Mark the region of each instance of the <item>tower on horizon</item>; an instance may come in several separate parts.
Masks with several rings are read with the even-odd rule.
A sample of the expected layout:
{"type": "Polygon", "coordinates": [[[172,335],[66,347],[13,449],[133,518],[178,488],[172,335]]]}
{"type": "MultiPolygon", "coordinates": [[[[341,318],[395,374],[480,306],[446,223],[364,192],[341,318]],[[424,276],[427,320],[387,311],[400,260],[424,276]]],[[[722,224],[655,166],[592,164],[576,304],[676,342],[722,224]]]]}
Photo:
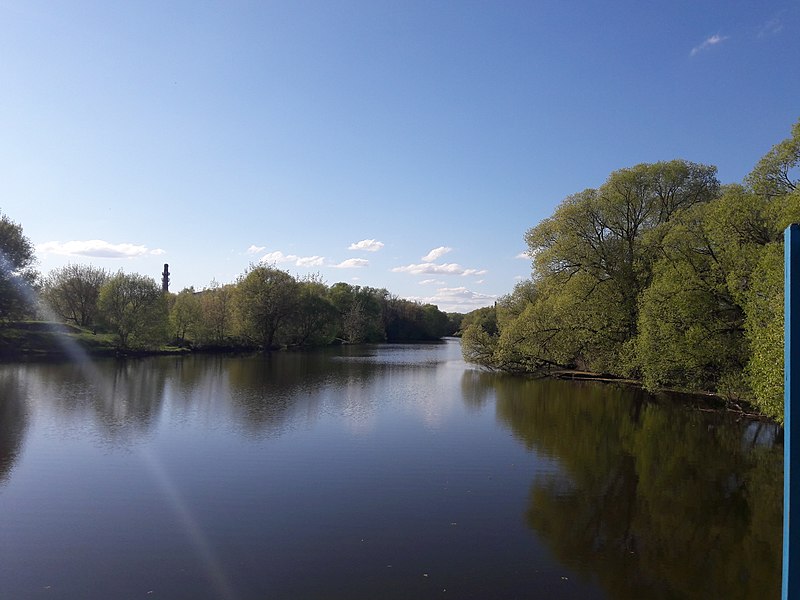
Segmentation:
{"type": "Polygon", "coordinates": [[[170,277],[169,268],[168,270],[169,265],[165,263],[164,268],[162,275],[162,291],[166,294],[169,290],[169,285],[170,277]]]}

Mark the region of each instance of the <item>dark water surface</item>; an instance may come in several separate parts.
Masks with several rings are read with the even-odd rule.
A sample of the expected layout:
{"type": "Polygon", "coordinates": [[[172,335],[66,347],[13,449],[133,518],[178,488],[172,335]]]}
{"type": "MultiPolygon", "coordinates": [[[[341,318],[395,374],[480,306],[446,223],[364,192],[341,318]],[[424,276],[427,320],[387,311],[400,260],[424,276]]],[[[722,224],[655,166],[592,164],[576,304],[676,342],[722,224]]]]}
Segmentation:
{"type": "Polygon", "coordinates": [[[0,598],[225,598],[621,598],[778,598],[780,594],[782,453],[774,426],[694,410],[629,389],[604,384],[535,381],[474,371],[462,362],[457,340],[441,344],[386,346],[242,358],[207,356],[100,362],[88,370],[72,365],[33,364],[0,366],[0,598]]]}

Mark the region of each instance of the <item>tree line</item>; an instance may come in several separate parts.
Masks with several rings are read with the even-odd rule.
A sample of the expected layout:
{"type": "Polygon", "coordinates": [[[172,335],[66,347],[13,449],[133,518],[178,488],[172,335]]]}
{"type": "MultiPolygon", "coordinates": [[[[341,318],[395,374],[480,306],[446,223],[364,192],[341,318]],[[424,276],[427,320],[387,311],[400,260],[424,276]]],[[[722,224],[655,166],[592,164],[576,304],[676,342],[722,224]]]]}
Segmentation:
{"type": "Polygon", "coordinates": [[[560,369],[579,369],[642,380],[648,389],[669,387],[711,392],[752,402],[764,413],[781,421],[783,413],[783,231],[790,223],[800,221],[800,120],[792,128],[790,137],[777,144],[761,159],[742,184],[720,185],[715,167],[681,160],[638,165],[613,172],[601,187],[582,191],[565,199],[548,218],[526,232],[525,239],[532,262],[532,276],[492,306],[464,316],[463,349],[465,359],[494,369],[543,375],[560,369]]]}
{"type": "Polygon", "coordinates": [[[316,276],[298,278],[271,265],[252,265],[232,284],[220,284],[214,281],[204,290],[185,289],[176,294],[164,292],[154,278],[136,273],[112,272],[91,265],[71,264],[53,270],[42,279],[34,269],[34,249],[19,225],[0,214],[0,247],[4,262],[0,271],[0,323],[23,318],[53,318],[82,329],[113,334],[119,349],[152,348],[167,344],[206,349],[255,348],[267,350],[283,347],[312,347],[337,343],[389,342],[437,340],[458,330],[458,315],[448,315],[434,306],[400,298],[383,289],[339,283],[328,286],[316,276]]]}

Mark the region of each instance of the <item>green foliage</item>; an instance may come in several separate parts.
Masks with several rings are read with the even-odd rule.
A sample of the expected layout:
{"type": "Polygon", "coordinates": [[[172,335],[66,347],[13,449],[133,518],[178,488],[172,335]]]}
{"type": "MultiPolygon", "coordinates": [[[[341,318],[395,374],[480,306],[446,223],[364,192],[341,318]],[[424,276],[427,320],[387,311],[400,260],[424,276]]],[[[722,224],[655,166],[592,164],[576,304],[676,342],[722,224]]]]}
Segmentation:
{"type": "Polygon", "coordinates": [[[473,323],[466,326],[462,333],[462,350],[463,356],[466,361],[476,363],[491,368],[501,368],[501,366],[496,364],[495,354],[497,346],[497,337],[491,334],[477,323],[473,323]]]}
{"type": "Polygon", "coordinates": [[[498,339],[498,330],[497,311],[496,307],[484,307],[467,313],[462,320],[462,352],[465,360],[492,368],[502,368],[496,362],[495,355],[498,339]]]}
{"type": "Polygon", "coordinates": [[[336,308],[327,295],[327,290],[324,284],[314,279],[300,282],[298,292],[296,309],[293,317],[287,327],[286,339],[288,344],[294,346],[321,346],[330,344],[334,339],[336,331],[336,321],[338,314],[336,308]]]}
{"type": "Polygon", "coordinates": [[[782,245],[784,228],[800,219],[800,120],[789,137],[772,148],[742,185],[718,186],[714,167],[679,161],[645,164],[614,172],[599,189],[589,189],[567,198],[552,216],[527,232],[528,253],[533,257],[533,277],[499,300],[491,323],[479,313],[463,318],[465,359],[498,369],[545,374],[555,367],[591,370],[642,379],[647,388],[673,387],[716,392],[733,399],[751,400],[766,414],[780,420],[783,413],[782,245]]]}
{"type": "Polygon", "coordinates": [[[277,334],[281,333],[296,310],[299,284],[289,273],[273,267],[260,265],[251,267],[248,272],[241,276],[237,283],[234,298],[234,304],[238,320],[240,334],[246,339],[256,343],[268,350],[275,346],[277,334]]]}
{"type": "Polygon", "coordinates": [[[143,276],[118,274],[111,279],[105,271],[80,265],[69,265],[51,272],[46,281],[44,294],[62,319],[86,325],[95,322],[95,313],[100,310],[103,323],[113,330],[119,347],[155,345],[169,341],[178,345],[199,348],[244,348],[312,347],[328,345],[337,340],[348,343],[433,340],[454,333],[453,318],[435,307],[391,296],[387,290],[339,283],[329,288],[315,275],[300,281],[288,273],[270,266],[252,266],[232,285],[221,285],[213,280],[208,288],[198,292],[189,287],[178,294],[163,294],[159,305],[167,320],[145,308],[147,293],[153,281],[143,276]],[[101,286],[102,290],[92,304],[92,290],[101,286]]]}
{"type": "MultiPolygon", "coordinates": [[[[556,209],[555,214],[527,232],[528,253],[535,258],[533,279],[521,285],[498,303],[497,319],[499,331],[491,358],[479,361],[501,369],[539,373],[554,367],[589,368],[598,371],[621,374],[627,370],[629,342],[637,333],[640,296],[650,283],[662,239],[675,215],[693,206],[708,202],[717,195],[719,187],[713,167],[682,161],[652,163],[614,172],[598,190],[589,189],[569,197],[556,209]]],[[[486,337],[474,332],[467,337],[466,355],[486,357],[488,349],[486,337]],[[482,344],[480,348],[470,346],[473,342],[482,344]]],[[[487,327],[484,332],[494,335],[487,327]]]]}
{"type": "Polygon", "coordinates": [[[451,324],[447,314],[439,310],[435,305],[423,304],[396,298],[391,298],[383,308],[384,312],[385,333],[387,341],[394,342],[421,340],[435,340],[451,333],[451,324]]]}
{"type": "Polygon", "coordinates": [[[498,333],[498,320],[496,307],[482,307],[464,315],[461,325],[464,331],[474,325],[479,327],[487,333],[493,336],[498,333]]]}
{"type": "Polygon", "coordinates": [[[202,309],[200,299],[192,287],[183,290],[178,294],[172,298],[169,314],[169,320],[171,331],[171,335],[181,344],[186,342],[187,338],[192,339],[197,339],[198,335],[198,330],[202,317],[202,309]]]}
{"type": "Polygon", "coordinates": [[[34,248],[29,239],[24,236],[21,225],[14,222],[0,212],[0,323],[32,314],[34,310],[26,291],[31,289],[37,279],[37,273],[34,269],[35,259],[34,248]]]}
{"type": "Polygon", "coordinates": [[[800,119],[792,127],[790,137],[777,144],[761,159],[747,179],[747,183],[756,193],[769,197],[785,195],[797,190],[800,182],[800,174],[796,170],[800,163],[800,119]]]}
{"type": "Polygon", "coordinates": [[[336,337],[348,343],[376,342],[385,341],[386,337],[383,318],[384,310],[389,298],[389,292],[368,287],[354,286],[341,282],[332,286],[329,291],[329,297],[338,312],[338,324],[336,337]]]}
{"type": "Polygon", "coordinates": [[[748,290],[746,308],[747,314],[746,331],[752,350],[752,356],[746,372],[753,390],[756,403],[762,412],[782,422],[784,414],[784,362],[783,358],[784,340],[784,266],[783,247],[776,243],[766,248],[752,274],[752,284],[748,290]]]}
{"type": "Polygon", "coordinates": [[[137,274],[126,274],[121,271],[109,278],[100,290],[98,302],[102,320],[116,334],[119,348],[127,348],[133,346],[152,346],[161,343],[165,338],[167,323],[167,310],[166,301],[159,285],[152,278],[137,274]]]}
{"type": "Polygon", "coordinates": [[[625,315],[621,299],[612,285],[599,284],[585,273],[579,272],[565,279],[559,277],[543,279],[538,286],[535,301],[529,303],[516,319],[509,320],[499,336],[498,361],[502,364],[510,365],[512,370],[528,371],[536,373],[556,367],[561,368],[591,368],[597,371],[610,371],[617,355],[625,315]]]}
{"type": "Polygon", "coordinates": [[[461,313],[446,313],[448,320],[448,331],[447,335],[458,335],[462,328],[463,319],[465,315],[461,313]]]}
{"type": "Polygon", "coordinates": [[[744,311],[729,288],[743,259],[741,251],[736,251],[722,239],[733,229],[719,215],[730,212],[731,202],[740,198],[739,193],[726,194],[712,203],[694,207],[678,217],[677,222],[664,237],[661,257],[655,266],[652,283],[640,297],[639,336],[635,339],[636,365],[648,388],[667,386],[714,391],[721,380],[728,380],[742,370],[747,360],[747,345],[744,336],[744,311]]]}
{"type": "Polygon", "coordinates": [[[197,326],[197,341],[204,345],[219,346],[225,345],[233,334],[233,330],[235,317],[234,312],[234,293],[235,287],[231,285],[221,285],[213,279],[208,288],[199,293],[200,321],[197,326]]]}
{"type": "Polygon", "coordinates": [[[98,315],[98,301],[100,290],[109,278],[109,273],[104,269],[89,265],[69,264],[63,267],[52,270],[44,280],[42,291],[42,298],[55,314],[65,322],[71,322],[80,327],[88,327],[96,324],[98,315]]]}

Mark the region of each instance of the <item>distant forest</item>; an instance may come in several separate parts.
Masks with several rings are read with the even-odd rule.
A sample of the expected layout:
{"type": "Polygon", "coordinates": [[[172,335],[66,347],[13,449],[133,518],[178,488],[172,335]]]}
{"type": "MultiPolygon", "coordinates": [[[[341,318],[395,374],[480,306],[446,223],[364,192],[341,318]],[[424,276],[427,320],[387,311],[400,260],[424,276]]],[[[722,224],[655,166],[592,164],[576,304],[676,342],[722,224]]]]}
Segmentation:
{"type": "Polygon", "coordinates": [[[742,184],[720,185],[714,167],[681,160],[638,165],[613,172],[602,186],[572,194],[557,207],[553,215],[529,230],[525,237],[532,262],[532,276],[491,307],[468,313],[463,322],[463,350],[466,360],[499,370],[544,375],[556,370],[577,369],[642,380],[648,389],[667,388],[715,392],[733,401],[746,400],[781,422],[783,413],[783,231],[789,224],[800,221],[800,120],[791,128],[791,136],[777,144],[760,160],[742,184]]]}
{"type": "MultiPolygon", "coordinates": [[[[24,319],[42,319],[70,325],[65,331],[105,336],[120,350],[158,349],[166,346],[196,349],[253,349],[270,350],[283,347],[315,347],[336,343],[391,342],[436,340],[458,331],[461,315],[444,313],[435,306],[398,298],[385,290],[339,283],[329,286],[313,276],[300,279],[271,265],[253,265],[233,283],[223,285],[212,281],[208,288],[198,291],[188,287],[177,294],[167,292],[151,277],[135,273],[113,273],[91,265],[71,264],[55,269],[43,277],[34,269],[34,250],[19,224],[0,214],[0,246],[3,262],[0,272],[0,340],[6,332],[12,344],[10,323],[24,319]]],[[[14,334],[30,340],[36,328],[19,322],[14,334]]]]}

